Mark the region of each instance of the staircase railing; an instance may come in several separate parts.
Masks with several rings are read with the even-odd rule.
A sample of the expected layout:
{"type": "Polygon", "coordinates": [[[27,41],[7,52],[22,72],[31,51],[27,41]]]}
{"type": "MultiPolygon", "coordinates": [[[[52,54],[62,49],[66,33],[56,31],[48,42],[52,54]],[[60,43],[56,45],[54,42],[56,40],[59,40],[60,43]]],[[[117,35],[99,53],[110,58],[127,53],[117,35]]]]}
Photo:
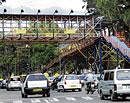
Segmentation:
{"type": "Polygon", "coordinates": [[[86,47],[92,45],[95,41],[96,40],[100,37],[88,37],[83,39],[82,39],[79,41],[73,44],[71,44],[68,46],[62,49],[60,55],[59,53],[59,57],[56,58],[55,58],[52,60],[51,61],[46,67],[47,68],[49,68],[56,63],[60,62],[59,61],[59,59],[60,57],[60,60],[64,57],[69,55],[73,53],[86,47]],[[75,46],[76,43],[77,46],[75,46]],[[78,49],[77,47],[78,45],[78,49]]]}
{"type": "Polygon", "coordinates": [[[130,47],[128,46],[127,45],[129,44],[125,45],[127,44],[122,41],[120,41],[120,39],[118,37],[114,36],[104,36],[104,38],[108,41],[106,42],[112,43],[112,44],[114,48],[118,48],[123,54],[124,55],[128,56],[130,59],[130,47]]]}

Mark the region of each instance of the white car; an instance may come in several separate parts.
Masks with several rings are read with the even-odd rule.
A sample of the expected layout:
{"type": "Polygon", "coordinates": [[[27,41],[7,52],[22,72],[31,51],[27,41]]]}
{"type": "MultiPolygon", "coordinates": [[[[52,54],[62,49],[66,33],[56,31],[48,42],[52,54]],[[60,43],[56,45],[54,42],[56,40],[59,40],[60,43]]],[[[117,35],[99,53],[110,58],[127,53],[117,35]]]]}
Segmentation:
{"type": "Polygon", "coordinates": [[[21,92],[22,98],[26,98],[29,96],[27,95],[41,94],[42,94],[44,98],[45,94],[47,97],[50,97],[50,90],[47,78],[41,73],[34,73],[36,74],[31,74],[27,75],[25,80],[22,85],[22,89],[21,92]]]}
{"type": "Polygon", "coordinates": [[[98,90],[100,95],[100,99],[104,99],[108,97],[110,97],[112,101],[113,100],[118,99],[118,97],[122,97],[122,99],[124,99],[129,96],[130,96],[130,69],[117,69],[117,68],[113,70],[105,70],[104,73],[104,78],[102,80],[101,79],[99,83],[98,90]]]}
{"type": "Polygon", "coordinates": [[[82,91],[82,86],[80,81],[78,75],[72,75],[74,74],[70,75],[66,75],[62,76],[61,81],[57,83],[57,88],[58,92],[62,90],[62,91],[71,90],[73,91],[77,89],[80,91],[82,91]]]}
{"type": "Polygon", "coordinates": [[[7,88],[6,86],[7,91],[8,91],[12,89],[17,89],[21,90],[21,85],[22,85],[20,80],[20,76],[14,76],[10,78],[7,83],[7,88]]]}

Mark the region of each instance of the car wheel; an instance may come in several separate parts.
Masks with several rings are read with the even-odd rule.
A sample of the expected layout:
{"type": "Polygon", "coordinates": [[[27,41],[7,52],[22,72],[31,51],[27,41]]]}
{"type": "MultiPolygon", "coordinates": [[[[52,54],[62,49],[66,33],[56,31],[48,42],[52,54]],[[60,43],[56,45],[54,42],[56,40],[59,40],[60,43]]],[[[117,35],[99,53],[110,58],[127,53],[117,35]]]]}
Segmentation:
{"type": "Polygon", "coordinates": [[[29,95],[25,94],[25,98],[29,97],[27,96],[29,95]]]}
{"type": "Polygon", "coordinates": [[[81,88],[77,90],[80,92],[83,90],[81,88]]]}
{"type": "Polygon", "coordinates": [[[60,92],[60,89],[57,89],[57,92],[60,92]]]}
{"type": "Polygon", "coordinates": [[[48,96],[46,97],[50,97],[50,93],[45,94],[48,96]]]}
{"type": "Polygon", "coordinates": [[[62,86],[62,91],[65,92],[64,86],[62,86]]]}
{"type": "Polygon", "coordinates": [[[105,99],[105,97],[102,92],[101,90],[100,93],[100,99],[103,100],[105,99]]]}
{"type": "Polygon", "coordinates": [[[10,91],[10,89],[8,88],[5,90],[10,91]]]}
{"type": "Polygon", "coordinates": [[[19,90],[20,92],[22,88],[19,88],[19,90]]]}
{"type": "Polygon", "coordinates": [[[125,100],[126,98],[126,96],[122,96],[122,99],[125,100]]]}
{"type": "Polygon", "coordinates": [[[27,98],[29,96],[26,94],[22,93],[22,98],[27,98]]]}
{"type": "Polygon", "coordinates": [[[43,96],[44,97],[45,97],[45,93],[41,95],[43,96]]]}
{"type": "Polygon", "coordinates": [[[110,99],[113,101],[117,99],[116,95],[114,95],[116,94],[112,92],[110,96],[110,99]]]}

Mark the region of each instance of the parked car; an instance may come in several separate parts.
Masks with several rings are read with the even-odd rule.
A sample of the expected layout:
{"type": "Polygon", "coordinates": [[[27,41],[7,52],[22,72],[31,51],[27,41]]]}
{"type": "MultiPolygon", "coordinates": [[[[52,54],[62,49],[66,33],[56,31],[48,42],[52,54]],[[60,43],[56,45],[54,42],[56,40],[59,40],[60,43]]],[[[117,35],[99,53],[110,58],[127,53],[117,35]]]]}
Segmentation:
{"type": "Polygon", "coordinates": [[[122,99],[124,99],[129,96],[130,96],[130,69],[117,69],[117,68],[113,70],[105,70],[104,73],[104,77],[102,81],[101,79],[98,86],[98,90],[100,95],[100,99],[104,99],[108,97],[112,98],[111,99],[111,100],[115,100],[119,98],[117,97],[122,97],[122,99]]]}
{"type": "Polygon", "coordinates": [[[20,80],[20,76],[13,76],[8,80],[7,84],[7,88],[6,86],[7,91],[11,90],[12,89],[17,89],[21,90],[21,85],[22,85],[20,80]]]}
{"type": "Polygon", "coordinates": [[[41,73],[33,73],[35,74],[31,74],[27,75],[25,80],[22,85],[22,89],[21,92],[22,98],[27,98],[29,94],[30,95],[41,94],[44,96],[47,95],[45,96],[50,97],[50,90],[47,78],[41,73]]]}
{"type": "Polygon", "coordinates": [[[74,91],[77,89],[80,91],[82,91],[82,86],[80,81],[78,75],[70,74],[72,75],[66,75],[62,76],[61,81],[57,83],[57,88],[58,92],[61,91],[71,90],[74,91]]]}

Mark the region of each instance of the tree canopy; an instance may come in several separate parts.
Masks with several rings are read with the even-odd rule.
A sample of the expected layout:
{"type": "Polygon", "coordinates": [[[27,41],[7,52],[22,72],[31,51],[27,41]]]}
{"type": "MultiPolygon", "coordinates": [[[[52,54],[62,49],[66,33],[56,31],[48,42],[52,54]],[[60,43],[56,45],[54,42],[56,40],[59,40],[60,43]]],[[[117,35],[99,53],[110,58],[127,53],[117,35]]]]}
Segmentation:
{"type": "Polygon", "coordinates": [[[83,0],[84,4],[83,8],[85,8],[86,9],[88,13],[95,13],[99,16],[103,16],[105,19],[106,20],[112,23],[112,28],[113,28],[115,32],[123,32],[123,34],[127,42],[128,41],[129,43],[130,39],[130,0],[83,0]]]}

